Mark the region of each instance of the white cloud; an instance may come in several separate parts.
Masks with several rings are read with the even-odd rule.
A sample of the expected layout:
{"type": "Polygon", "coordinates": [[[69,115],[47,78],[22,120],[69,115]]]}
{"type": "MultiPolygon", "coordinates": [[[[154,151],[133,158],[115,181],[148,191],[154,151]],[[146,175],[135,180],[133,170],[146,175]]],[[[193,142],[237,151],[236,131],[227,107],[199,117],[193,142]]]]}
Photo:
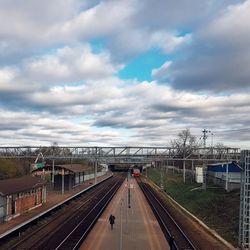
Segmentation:
{"type": "Polygon", "coordinates": [[[207,39],[211,40],[211,39],[215,42],[224,44],[224,46],[232,46],[231,49],[235,48],[235,46],[239,47],[243,46],[244,47],[249,45],[250,39],[250,32],[246,32],[250,30],[250,14],[249,16],[250,8],[250,1],[248,0],[243,3],[229,6],[223,13],[220,17],[212,21],[205,30],[201,31],[201,36],[207,39]]]}
{"type": "Polygon", "coordinates": [[[65,47],[57,49],[53,54],[46,54],[39,57],[29,58],[14,66],[2,68],[0,68],[0,90],[5,91],[23,92],[28,90],[33,91],[46,88],[50,88],[59,84],[73,84],[93,80],[109,78],[115,75],[120,68],[124,67],[120,64],[113,64],[110,58],[110,54],[106,51],[102,51],[95,54],[87,43],[83,45],[74,47],[65,47]]]}
{"type": "Polygon", "coordinates": [[[13,70],[7,68],[3,68],[5,69],[0,70],[0,83],[8,83],[15,78],[14,77],[15,74],[13,70]]]}
{"type": "Polygon", "coordinates": [[[133,1],[128,0],[126,1],[111,1],[101,2],[95,6],[87,10],[82,12],[78,15],[66,22],[61,26],[56,26],[52,32],[57,33],[62,36],[66,36],[68,40],[71,37],[85,38],[90,38],[114,33],[115,32],[120,31],[130,23],[130,18],[134,11],[133,4],[132,6],[133,1]]]}
{"type": "Polygon", "coordinates": [[[67,86],[61,87],[59,86],[49,89],[49,91],[41,92],[34,93],[31,97],[31,101],[35,104],[44,106],[57,108],[59,107],[63,109],[69,105],[91,105],[103,104],[106,100],[110,101],[112,99],[119,99],[122,95],[122,89],[119,88],[119,80],[111,79],[113,78],[109,78],[104,81],[92,81],[82,85],[74,86],[67,86]]]}
{"type": "MultiPolygon", "coordinates": [[[[30,144],[44,143],[57,140],[60,144],[77,144],[82,143],[80,139],[85,142],[95,143],[101,140],[105,144],[122,145],[125,141],[134,144],[140,139],[140,143],[145,143],[159,145],[166,144],[169,139],[175,137],[177,133],[188,126],[198,136],[205,123],[214,133],[220,133],[224,139],[230,141],[229,134],[222,135],[220,131],[229,130],[233,127],[237,130],[249,125],[250,99],[249,94],[243,94],[227,96],[208,96],[182,91],[177,91],[156,82],[134,82],[126,81],[122,82],[118,79],[113,78],[106,81],[97,80],[81,86],[75,86],[55,87],[47,91],[31,94],[27,100],[26,106],[34,106],[43,113],[18,112],[0,109],[4,122],[0,126],[0,131],[8,131],[10,140],[14,142],[14,138],[20,138],[20,141],[30,144]],[[224,115],[228,113],[226,121],[224,115]]],[[[244,132],[245,139],[249,139],[244,132]]]]}
{"type": "Polygon", "coordinates": [[[159,80],[164,80],[168,77],[165,76],[168,75],[168,70],[172,63],[171,61],[168,61],[164,63],[160,68],[154,69],[153,69],[151,74],[153,78],[155,78],[159,80]]]}
{"type": "Polygon", "coordinates": [[[160,48],[162,48],[165,53],[170,53],[174,51],[175,49],[181,45],[192,42],[191,41],[191,34],[187,34],[183,36],[179,36],[172,34],[168,32],[160,31],[158,31],[152,34],[152,42],[153,44],[157,44],[160,48]]]}
{"type": "Polygon", "coordinates": [[[10,145],[48,145],[54,142],[58,142],[59,145],[95,145],[101,139],[104,143],[112,140],[116,142],[117,138],[121,136],[117,131],[106,130],[104,131],[96,129],[91,127],[88,121],[82,120],[80,123],[69,121],[68,117],[58,116],[56,120],[54,116],[44,112],[39,114],[17,111],[19,112],[9,111],[4,109],[0,109],[0,119],[5,122],[0,124],[0,128],[1,146],[12,144],[10,145]]]}
{"type": "Polygon", "coordinates": [[[89,45],[83,45],[85,46],[73,47],[64,47],[57,50],[55,54],[51,54],[43,56],[42,58],[36,59],[32,61],[26,65],[27,71],[37,79],[43,79],[48,82],[49,81],[60,81],[69,82],[85,80],[92,79],[96,79],[110,76],[116,73],[116,71],[122,66],[118,65],[112,65],[108,52],[103,51],[97,54],[93,53],[89,45]]]}
{"type": "Polygon", "coordinates": [[[28,90],[28,86],[23,85],[23,83],[20,79],[20,82],[18,82],[20,74],[20,70],[16,67],[14,66],[12,67],[7,67],[0,69],[0,95],[2,91],[3,92],[24,92],[28,90]]]}
{"type": "Polygon", "coordinates": [[[0,22],[5,24],[0,26],[0,37],[3,36],[8,39],[13,39],[13,38],[30,43],[31,41],[41,43],[41,39],[44,43],[48,37],[47,34],[51,27],[52,27],[58,23],[63,22],[77,13],[77,8],[81,6],[74,0],[67,0],[63,1],[57,0],[51,1],[53,2],[47,0],[36,2],[28,0],[24,3],[17,0],[9,1],[1,2],[0,15],[0,22]]]}

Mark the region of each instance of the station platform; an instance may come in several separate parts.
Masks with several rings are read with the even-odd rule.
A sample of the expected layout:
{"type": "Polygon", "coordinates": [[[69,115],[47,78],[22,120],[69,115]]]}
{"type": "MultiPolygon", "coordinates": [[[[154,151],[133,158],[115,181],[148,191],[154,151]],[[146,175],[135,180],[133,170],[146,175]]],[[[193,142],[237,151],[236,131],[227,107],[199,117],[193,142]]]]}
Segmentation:
{"type": "MultiPolygon", "coordinates": [[[[0,224],[0,239],[7,234],[12,231],[31,220],[32,220],[47,211],[61,203],[80,192],[88,188],[94,184],[94,179],[91,179],[77,186],[73,189],[69,191],[65,191],[64,195],[59,191],[54,191],[52,190],[47,192],[47,200],[44,204],[26,212],[7,222],[1,223],[0,224]]],[[[111,176],[113,174],[111,173],[107,173],[107,174],[97,177],[97,183],[111,176]]]]}
{"type": "Polygon", "coordinates": [[[125,181],[112,200],[87,237],[80,248],[82,250],[142,250],[160,250],[164,249],[168,250],[169,248],[168,244],[160,227],[144,195],[136,182],[135,178],[132,177],[125,181]],[[112,231],[109,222],[109,217],[111,213],[116,217],[114,226],[112,231]],[[128,186],[130,187],[130,201],[129,203],[128,186]]]}

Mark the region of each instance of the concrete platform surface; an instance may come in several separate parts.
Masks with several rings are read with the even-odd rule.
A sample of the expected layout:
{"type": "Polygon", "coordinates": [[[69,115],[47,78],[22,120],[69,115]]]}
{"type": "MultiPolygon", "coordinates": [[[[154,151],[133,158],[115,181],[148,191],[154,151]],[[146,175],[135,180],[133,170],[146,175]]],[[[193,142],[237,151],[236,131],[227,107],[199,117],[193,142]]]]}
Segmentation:
{"type": "Polygon", "coordinates": [[[164,250],[168,250],[169,248],[168,244],[154,215],[135,179],[132,176],[128,181],[126,180],[104,212],[95,225],[92,230],[83,243],[80,249],[83,250],[164,250]],[[113,230],[112,231],[109,222],[109,217],[111,213],[116,217],[113,230]],[[128,195],[128,184],[130,187],[130,209],[128,206],[129,202],[128,195]]]}

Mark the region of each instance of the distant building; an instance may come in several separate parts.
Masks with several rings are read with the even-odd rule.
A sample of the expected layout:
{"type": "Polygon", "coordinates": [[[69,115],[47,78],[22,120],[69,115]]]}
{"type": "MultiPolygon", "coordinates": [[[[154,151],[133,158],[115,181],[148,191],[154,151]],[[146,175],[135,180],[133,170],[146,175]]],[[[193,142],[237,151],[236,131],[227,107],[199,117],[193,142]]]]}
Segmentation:
{"type": "Polygon", "coordinates": [[[240,167],[237,163],[233,162],[225,162],[227,163],[222,163],[208,164],[207,167],[207,175],[206,173],[207,179],[207,183],[209,184],[210,183],[218,185],[223,187],[227,190],[229,191],[234,189],[238,189],[240,188],[241,174],[242,169],[240,167]]]}
{"type": "Polygon", "coordinates": [[[15,217],[25,212],[41,205],[46,202],[46,186],[45,181],[39,178],[31,176],[23,176],[23,177],[4,180],[0,180],[0,220],[1,222],[10,220],[15,217]]]}

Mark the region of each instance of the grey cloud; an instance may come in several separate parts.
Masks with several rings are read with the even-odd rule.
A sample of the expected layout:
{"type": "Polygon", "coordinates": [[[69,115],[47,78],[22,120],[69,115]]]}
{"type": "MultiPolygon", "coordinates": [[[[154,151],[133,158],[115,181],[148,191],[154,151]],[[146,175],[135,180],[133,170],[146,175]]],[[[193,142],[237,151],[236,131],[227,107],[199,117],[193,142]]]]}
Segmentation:
{"type": "Polygon", "coordinates": [[[40,53],[39,50],[48,49],[52,46],[61,46],[65,44],[73,44],[81,42],[88,39],[101,39],[108,41],[109,47],[112,52],[119,52],[115,58],[127,58],[129,53],[135,55],[147,49],[151,45],[147,41],[151,34],[158,31],[176,31],[180,30],[186,32],[192,30],[198,24],[200,25],[206,21],[214,17],[220,10],[233,3],[242,2],[241,0],[236,0],[210,1],[211,0],[202,1],[196,0],[191,3],[184,0],[179,1],[161,0],[156,2],[152,0],[138,1],[140,0],[98,1],[90,1],[68,0],[63,1],[57,0],[52,2],[47,0],[40,2],[27,1],[24,3],[15,0],[10,2],[0,3],[0,22],[7,24],[0,27],[0,37],[3,42],[2,47],[7,49],[1,49],[0,43],[0,53],[2,60],[15,61],[31,54],[40,53]],[[130,47],[127,45],[129,40],[130,47]]]}
{"type": "Polygon", "coordinates": [[[240,53],[233,53],[230,51],[224,54],[217,53],[212,49],[209,54],[208,51],[200,50],[195,50],[194,52],[186,61],[173,63],[170,67],[170,71],[166,73],[166,80],[169,80],[168,75],[173,79],[171,83],[174,88],[179,89],[196,90],[194,91],[204,90],[212,92],[227,92],[229,93],[235,90],[238,91],[244,91],[250,87],[250,73],[247,65],[250,65],[250,53],[246,52],[244,47],[240,53]]]}
{"type": "MultiPolygon", "coordinates": [[[[128,117],[126,120],[126,117],[117,118],[113,117],[108,117],[110,118],[97,119],[94,123],[93,125],[97,127],[108,127],[117,128],[134,129],[141,128],[150,126],[147,121],[138,121],[140,120],[135,118],[137,117],[128,117]]],[[[152,124],[151,126],[153,126],[152,124]]]]}
{"type": "MultiPolygon", "coordinates": [[[[235,91],[244,91],[250,87],[250,72],[248,66],[250,63],[250,54],[248,49],[250,41],[249,31],[250,27],[249,11],[250,7],[249,0],[240,5],[235,5],[225,11],[218,17],[200,30],[193,34],[193,44],[183,52],[182,59],[178,59],[172,63],[169,67],[165,69],[165,79],[161,79],[162,82],[169,82],[175,89],[184,89],[194,91],[226,92],[231,94],[235,91]],[[235,23],[235,18],[241,19],[235,23]]],[[[161,77],[163,76],[163,72],[161,72],[161,77]]]]}
{"type": "Polygon", "coordinates": [[[160,1],[148,0],[142,1],[138,1],[138,8],[140,11],[138,16],[137,14],[138,21],[142,24],[146,24],[150,26],[157,27],[167,26],[168,28],[172,29],[177,27],[179,29],[194,27],[203,23],[212,18],[220,11],[231,4],[237,3],[243,1],[233,0],[223,0],[219,2],[215,0],[209,1],[202,1],[198,0],[188,1],[183,0],[175,1],[168,0],[160,1]]]}

